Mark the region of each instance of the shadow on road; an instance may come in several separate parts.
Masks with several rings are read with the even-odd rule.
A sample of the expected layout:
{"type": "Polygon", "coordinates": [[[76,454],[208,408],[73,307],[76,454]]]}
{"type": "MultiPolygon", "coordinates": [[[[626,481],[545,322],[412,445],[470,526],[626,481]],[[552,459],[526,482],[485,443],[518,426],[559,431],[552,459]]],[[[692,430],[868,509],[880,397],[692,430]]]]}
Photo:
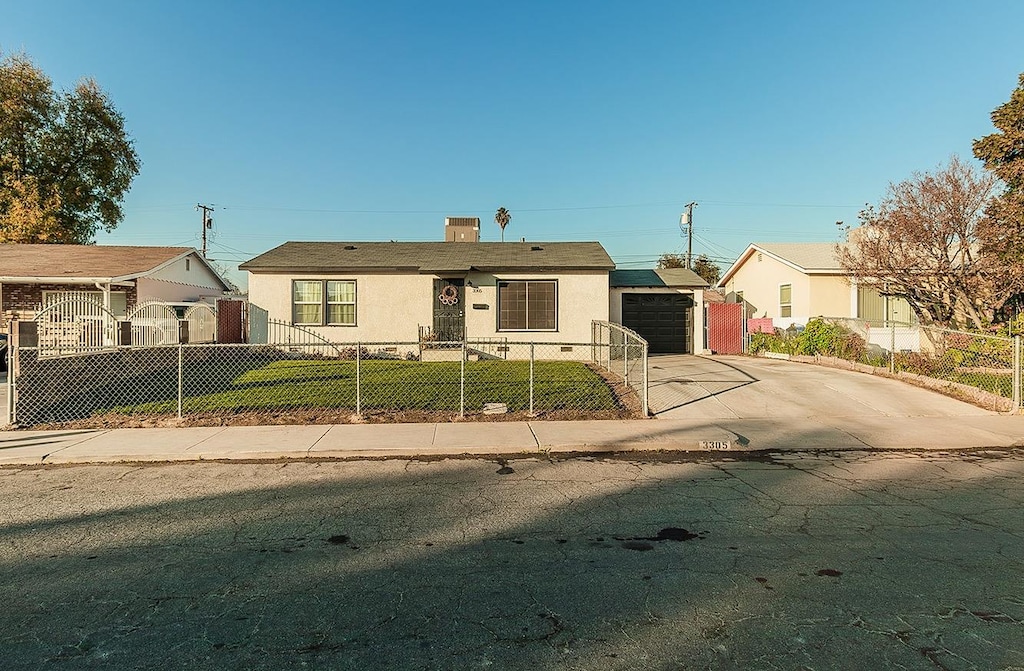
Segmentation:
{"type": "Polygon", "coordinates": [[[1008,475],[1022,476],[1020,455],[1005,458],[865,456],[834,464],[828,457],[768,457],[710,462],[641,464],[616,460],[383,462],[74,467],[7,472],[0,480],[0,491],[11,512],[0,525],[5,605],[0,617],[0,667],[196,668],[511,669],[842,668],[854,658],[860,668],[928,667],[929,660],[966,659],[981,669],[1023,663],[1019,635],[1024,609],[1018,586],[1024,542],[1008,475]]]}

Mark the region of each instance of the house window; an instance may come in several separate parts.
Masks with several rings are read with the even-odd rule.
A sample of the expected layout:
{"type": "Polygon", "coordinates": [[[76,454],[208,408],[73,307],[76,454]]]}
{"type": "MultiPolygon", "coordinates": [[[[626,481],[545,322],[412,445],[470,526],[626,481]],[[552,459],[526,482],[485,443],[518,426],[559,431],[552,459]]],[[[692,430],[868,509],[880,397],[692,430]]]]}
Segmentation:
{"type": "Polygon", "coordinates": [[[906,299],[901,297],[884,295],[877,288],[869,286],[857,286],[858,318],[866,321],[872,326],[880,327],[894,325],[898,326],[915,324],[917,320],[906,299]]]}
{"type": "Polygon", "coordinates": [[[185,272],[190,271],[190,259],[186,258],[185,261],[185,272]]]}
{"type": "Polygon", "coordinates": [[[327,281],[327,323],[333,325],[355,325],[356,309],[355,301],[356,291],[355,281],[327,281]]]}
{"type": "Polygon", "coordinates": [[[333,325],[354,326],[356,322],[356,282],[351,280],[294,280],[293,285],[293,323],[299,325],[333,325]]]}
{"type": "Polygon", "coordinates": [[[557,327],[557,282],[553,280],[531,280],[527,281],[498,281],[498,331],[554,331],[557,327]]]}
{"type": "Polygon", "coordinates": [[[779,316],[782,318],[792,317],[792,284],[780,285],[779,292],[779,316]]]}

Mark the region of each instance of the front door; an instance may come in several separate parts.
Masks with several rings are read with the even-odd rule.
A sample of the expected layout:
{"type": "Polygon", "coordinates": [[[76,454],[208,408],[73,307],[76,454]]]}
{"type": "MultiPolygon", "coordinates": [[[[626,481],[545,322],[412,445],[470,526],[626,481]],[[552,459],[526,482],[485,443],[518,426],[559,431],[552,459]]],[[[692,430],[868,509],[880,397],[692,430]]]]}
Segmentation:
{"type": "Polygon", "coordinates": [[[444,279],[438,278],[433,281],[433,332],[438,342],[461,342],[465,336],[465,302],[464,280],[460,278],[450,279],[444,279]]]}

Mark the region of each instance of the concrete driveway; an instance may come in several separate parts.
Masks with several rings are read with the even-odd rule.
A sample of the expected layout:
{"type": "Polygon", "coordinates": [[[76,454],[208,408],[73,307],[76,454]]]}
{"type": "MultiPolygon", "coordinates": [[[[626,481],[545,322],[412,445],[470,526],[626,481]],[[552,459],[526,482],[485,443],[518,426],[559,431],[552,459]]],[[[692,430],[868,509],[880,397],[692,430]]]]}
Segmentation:
{"type": "Polygon", "coordinates": [[[960,401],[898,381],[855,372],[779,360],[732,356],[701,357],[689,355],[654,355],[649,358],[650,381],[649,407],[658,417],[674,419],[830,418],[853,417],[959,417],[997,414],[960,401]]]}

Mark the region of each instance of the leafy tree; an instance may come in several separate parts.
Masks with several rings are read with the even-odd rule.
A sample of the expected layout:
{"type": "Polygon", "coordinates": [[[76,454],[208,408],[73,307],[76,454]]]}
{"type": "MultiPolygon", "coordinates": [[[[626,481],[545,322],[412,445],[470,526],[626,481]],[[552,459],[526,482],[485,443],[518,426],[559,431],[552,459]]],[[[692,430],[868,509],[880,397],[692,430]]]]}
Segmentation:
{"type": "Polygon", "coordinates": [[[693,266],[693,271],[712,286],[716,286],[721,276],[722,271],[720,267],[704,254],[700,254],[694,261],[693,266]]]}
{"type": "Polygon", "coordinates": [[[665,253],[660,256],[656,267],[660,269],[681,268],[686,268],[686,256],[683,254],[665,253]]]}
{"type": "Polygon", "coordinates": [[[994,176],[980,173],[954,156],[946,166],[940,166],[934,173],[917,173],[907,180],[890,186],[887,194],[877,206],[867,206],[859,215],[862,225],[847,232],[848,244],[836,246],[836,254],[842,268],[860,285],[876,288],[880,293],[906,299],[922,324],[953,327],[982,326],[992,317],[992,311],[1013,294],[1005,279],[1009,271],[998,258],[981,253],[984,212],[993,195],[996,183],[994,176]]]}
{"type": "Polygon", "coordinates": [[[992,201],[986,212],[989,217],[983,222],[984,248],[986,252],[998,256],[1007,267],[1024,264],[1024,72],[1019,77],[1019,83],[1007,102],[996,108],[990,116],[997,131],[974,141],[973,150],[976,157],[983,162],[985,167],[998,177],[1005,187],[1002,193],[992,201]]]}
{"type": "MultiPolygon", "coordinates": [[[[711,285],[716,285],[721,276],[721,268],[716,264],[705,254],[701,254],[693,260],[693,271],[711,285]]],[[[657,268],[661,269],[680,268],[687,268],[686,254],[666,253],[660,256],[657,263],[657,268]]]]}
{"type": "Polygon", "coordinates": [[[112,231],[123,218],[122,201],[140,167],[134,144],[124,128],[124,118],[93,79],[83,79],[71,91],[55,91],[50,79],[24,55],[10,55],[0,59],[0,242],[41,243],[91,243],[99,229],[112,231]]]}
{"type": "Polygon", "coordinates": [[[495,215],[495,222],[500,226],[501,232],[501,240],[503,243],[504,237],[504,231],[512,217],[509,211],[503,207],[499,207],[495,215]]]}

